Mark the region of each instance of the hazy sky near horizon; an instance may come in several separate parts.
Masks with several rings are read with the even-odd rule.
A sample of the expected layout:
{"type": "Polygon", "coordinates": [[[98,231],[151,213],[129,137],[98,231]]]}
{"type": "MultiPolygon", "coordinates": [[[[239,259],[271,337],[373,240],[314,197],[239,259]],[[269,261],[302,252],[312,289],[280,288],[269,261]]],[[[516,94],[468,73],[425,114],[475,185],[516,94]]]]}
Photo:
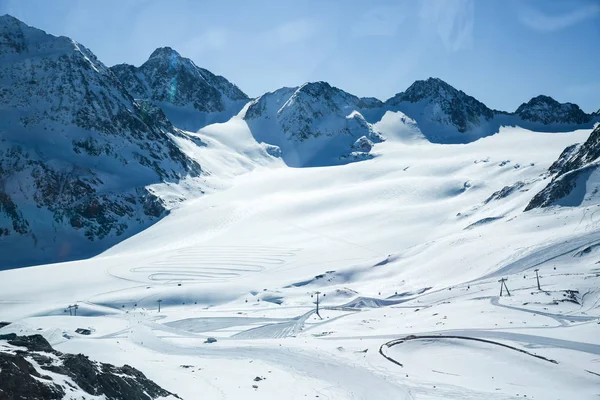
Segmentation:
{"type": "Polygon", "coordinates": [[[323,80],[356,95],[377,97],[384,100],[405,89],[414,81],[432,76],[440,78],[482,101],[491,108],[513,111],[520,104],[539,94],[547,94],[560,101],[578,103],[586,112],[597,111],[600,104],[600,0],[375,0],[371,1],[297,0],[292,1],[116,0],[91,1],[79,0],[0,0],[0,15],[8,13],[51,34],[69,36],[89,48],[108,66],[125,62],[140,66],[156,47],[170,46],[199,65],[234,82],[251,97],[285,86],[295,86],[307,81],[323,80]]]}

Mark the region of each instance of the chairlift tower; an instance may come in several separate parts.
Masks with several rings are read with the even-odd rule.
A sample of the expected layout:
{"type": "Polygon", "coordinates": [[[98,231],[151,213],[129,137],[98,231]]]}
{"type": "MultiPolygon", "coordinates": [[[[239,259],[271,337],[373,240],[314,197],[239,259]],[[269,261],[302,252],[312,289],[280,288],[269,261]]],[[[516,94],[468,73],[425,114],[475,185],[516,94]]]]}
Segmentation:
{"type": "Polygon", "coordinates": [[[539,269],[537,268],[534,270],[536,274],[537,285],[538,289],[539,290],[541,291],[540,283],[539,279],[539,275],[538,273],[539,269]]]}
{"type": "Polygon", "coordinates": [[[507,286],[505,282],[509,279],[505,278],[501,278],[498,282],[502,283],[501,284],[500,297],[502,297],[503,292],[503,288],[505,288],[508,296],[510,297],[511,296],[507,286]]]}
{"type": "MultiPolygon", "coordinates": [[[[322,319],[319,312],[319,295],[323,292],[317,291],[312,294],[311,293],[311,297],[315,297],[313,296],[316,295],[316,315],[319,316],[320,319],[322,319]]],[[[323,293],[323,297],[325,297],[325,294],[323,293]]]]}

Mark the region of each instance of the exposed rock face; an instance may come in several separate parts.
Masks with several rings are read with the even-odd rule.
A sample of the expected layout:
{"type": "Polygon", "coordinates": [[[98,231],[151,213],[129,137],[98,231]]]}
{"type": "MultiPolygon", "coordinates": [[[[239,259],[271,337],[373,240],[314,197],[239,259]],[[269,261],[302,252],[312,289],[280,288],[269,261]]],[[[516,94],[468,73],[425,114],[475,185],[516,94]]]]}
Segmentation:
{"type": "Polygon", "coordinates": [[[373,98],[359,98],[332,86],[325,82],[311,82],[296,88],[282,88],[272,93],[268,93],[251,102],[248,107],[244,117],[258,141],[272,144],[281,148],[284,160],[291,166],[308,166],[337,164],[350,161],[347,157],[352,151],[354,143],[360,138],[364,136],[374,143],[381,142],[383,139],[362,114],[382,109],[383,103],[373,98]]]}
{"type": "Polygon", "coordinates": [[[549,167],[549,173],[554,174],[554,178],[542,191],[535,195],[524,211],[526,211],[536,208],[542,208],[557,204],[561,204],[566,197],[574,197],[562,205],[580,205],[586,195],[595,194],[595,188],[585,187],[591,176],[597,172],[599,166],[600,150],[600,124],[592,132],[586,142],[580,145],[574,145],[567,147],[555,162],[549,167]],[[579,188],[576,194],[575,188],[579,188]]]}
{"type": "Polygon", "coordinates": [[[86,48],[66,37],[55,37],[7,15],[0,17],[0,204],[0,268],[67,260],[91,255],[154,223],[167,212],[160,199],[145,189],[146,185],[178,180],[189,175],[200,175],[201,167],[182,153],[169,136],[177,133],[161,111],[148,102],[135,102],[111,71],[106,67],[86,48]]]}
{"type": "Polygon", "coordinates": [[[495,192],[487,198],[484,202],[484,204],[488,204],[492,201],[504,199],[516,191],[521,190],[527,183],[520,181],[518,181],[513,184],[508,186],[503,187],[502,189],[495,192]]]}
{"type": "Polygon", "coordinates": [[[548,125],[553,124],[584,124],[590,122],[594,116],[584,113],[576,104],[568,103],[560,103],[551,97],[543,95],[540,95],[533,98],[528,102],[523,104],[517,108],[515,114],[525,121],[537,122],[548,125]]]}
{"type": "Polygon", "coordinates": [[[189,59],[183,57],[176,51],[168,47],[163,47],[155,50],[147,61],[138,68],[127,64],[122,64],[111,67],[111,71],[115,74],[134,98],[148,100],[161,107],[176,124],[180,128],[197,130],[207,123],[216,122],[223,122],[239,112],[244,104],[249,100],[246,94],[222,76],[218,76],[205,69],[198,67],[189,59]]]}
{"type": "Polygon", "coordinates": [[[83,355],[65,354],[54,350],[41,335],[23,336],[9,334],[0,336],[0,398],[7,400],[36,399],[60,400],[66,398],[88,399],[102,397],[108,400],[151,400],[161,398],[175,399],[179,397],[155,384],[140,371],[127,365],[120,367],[94,361],[83,355]]]}
{"type": "Polygon", "coordinates": [[[386,106],[392,110],[401,111],[411,118],[415,119],[428,139],[435,142],[453,142],[470,141],[471,136],[465,133],[485,127],[485,122],[491,120],[498,113],[490,109],[482,103],[438,78],[430,78],[426,80],[415,81],[406,91],[397,94],[386,101],[386,106]],[[437,133],[441,130],[446,132],[437,133]]]}

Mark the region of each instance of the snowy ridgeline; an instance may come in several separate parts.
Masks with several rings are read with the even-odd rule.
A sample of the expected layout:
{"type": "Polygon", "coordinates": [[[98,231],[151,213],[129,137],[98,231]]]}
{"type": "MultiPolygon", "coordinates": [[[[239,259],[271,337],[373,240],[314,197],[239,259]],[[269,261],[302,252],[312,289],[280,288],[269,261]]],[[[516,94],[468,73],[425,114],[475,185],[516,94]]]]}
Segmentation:
{"type": "Polygon", "coordinates": [[[89,50],[68,38],[51,36],[8,16],[0,17],[0,369],[0,396],[93,399],[205,398],[248,399],[596,399],[599,393],[600,240],[598,159],[600,155],[600,127],[593,128],[599,114],[588,115],[572,104],[561,104],[546,96],[538,96],[511,113],[496,111],[438,79],[419,81],[387,101],[353,96],[322,81],[281,89],[250,100],[238,87],[167,48],[158,48],[142,66],[104,66],[89,50]]]}
{"type": "MultiPolygon", "coordinates": [[[[283,88],[251,100],[230,81],[198,66],[169,47],[156,49],[140,67],[122,64],[107,68],[90,50],[68,38],[52,36],[8,16],[0,17],[0,78],[4,89],[0,94],[0,148],[2,177],[0,191],[0,269],[90,257],[156,223],[185,200],[233,185],[235,177],[262,166],[314,167],[340,165],[377,158],[384,141],[420,146],[429,142],[447,144],[468,143],[496,133],[506,126],[517,126],[540,132],[563,132],[592,127],[599,114],[586,114],[573,104],[561,104],[546,96],[538,96],[511,113],[492,110],[474,98],[436,78],[415,82],[405,91],[384,102],[374,98],[360,98],[323,82],[307,83],[299,87],[283,88]]],[[[560,203],[574,204],[586,195],[580,183],[576,201],[569,198],[573,184],[533,201],[530,208],[560,203]]],[[[593,163],[596,155],[589,151],[584,163],[593,163]]],[[[566,178],[553,184],[565,186],[566,178]]]]}

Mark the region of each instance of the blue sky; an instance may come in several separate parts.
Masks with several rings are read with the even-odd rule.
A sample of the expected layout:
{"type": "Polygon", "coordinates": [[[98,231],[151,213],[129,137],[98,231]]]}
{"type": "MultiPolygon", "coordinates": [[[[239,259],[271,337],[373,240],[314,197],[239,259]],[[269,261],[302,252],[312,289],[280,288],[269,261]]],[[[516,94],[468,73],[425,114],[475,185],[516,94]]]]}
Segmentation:
{"type": "Polygon", "coordinates": [[[374,96],[384,100],[405,89],[415,80],[435,76],[474,96],[491,107],[510,111],[537,94],[548,94],[560,101],[575,102],[588,112],[600,109],[600,0],[416,0],[372,1],[296,0],[292,1],[112,0],[95,1],[73,0],[0,0],[0,14],[8,13],[51,34],[69,36],[88,47],[107,65],[125,62],[140,65],[156,47],[171,46],[200,66],[227,77],[252,97],[283,86],[295,86],[307,81],[324,80],[358,96],[374,96]]]}

